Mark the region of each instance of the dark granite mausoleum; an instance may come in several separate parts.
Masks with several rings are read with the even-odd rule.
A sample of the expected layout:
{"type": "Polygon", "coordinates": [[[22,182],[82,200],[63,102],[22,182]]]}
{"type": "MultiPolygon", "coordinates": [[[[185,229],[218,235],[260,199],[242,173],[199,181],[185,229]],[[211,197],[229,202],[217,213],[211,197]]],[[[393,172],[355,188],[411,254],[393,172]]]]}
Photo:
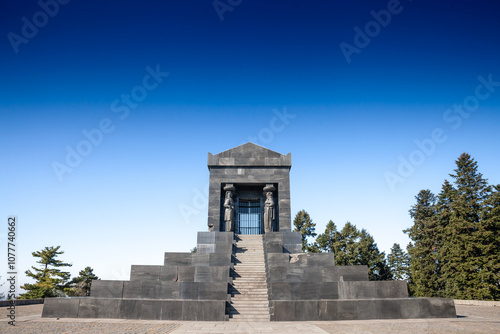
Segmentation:
{"type": "Polygon", "coordinates": [[[215,155],[208,153],[208,167],[210,172],[208,232],[198,232],[197,253],[165,253],[164,265],[152,266],[132,265],[130,281],[93,281],[91,298],[47,298],[45,302],[42,317],[98,318],[227,321],[288,321],[394,319],[456,317],[453,299],[408,298],[406,281],[368,281],[368,266],[335,266],[333,253],[310,254],[301,252],[301,238],[299,232],[291,232],[289,172],[291,167],[291,154],[283,155],[251,143],[248,143],[215,155]]]}

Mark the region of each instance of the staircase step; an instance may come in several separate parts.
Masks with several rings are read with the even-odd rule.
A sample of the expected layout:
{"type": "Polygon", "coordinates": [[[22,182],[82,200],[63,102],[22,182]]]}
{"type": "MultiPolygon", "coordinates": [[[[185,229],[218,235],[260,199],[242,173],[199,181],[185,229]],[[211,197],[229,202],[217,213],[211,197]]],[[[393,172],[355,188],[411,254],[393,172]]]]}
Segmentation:
{"type": "Polygon", "coordinates": [[[239,235],[237,240],[233,255],[234,257],[233,262],[234,262],[232,279],[233,279],[229,292],[231,295],[231,305],[226,309],[226,313],[231,321],[270,321],[270,315],[268,295],[267,274],[266,272],[263,239],[261,235],[239,235]]]}
{"type": "Polygon", "coordinates": [[[234,289],[229,292],[229,293],[235,295],[262,295],[267,297],[268,296],[267,289],[258,289],[260,290],[254,289],[234,289]]]}
{"type": "Polygon", "coordinates": [[[256,316],[254,317],[243,317],[231,318],[230,316],[230,321],[233,322],[269,322],[270,320],[270,318],[268,317],[264,317],[256,316]]]}
{"type": "Polygon", "coordinates": [[[230,318],[236,318],[257,317],[267,317],[269,321],[269,314],[257,314],[259,313],[253,314],[244,314],[231,312],[231,313],[228,312],[230,318]]]}
{"type": "Polygon", "coordinates": [[[261,311],[243,311],[246,313],[242,313],[235,311],[228,311],[227,314],[232,315],[248,315],[265,316],[269,316],[269,311],[267,310],[263,310],[261,311]]]}

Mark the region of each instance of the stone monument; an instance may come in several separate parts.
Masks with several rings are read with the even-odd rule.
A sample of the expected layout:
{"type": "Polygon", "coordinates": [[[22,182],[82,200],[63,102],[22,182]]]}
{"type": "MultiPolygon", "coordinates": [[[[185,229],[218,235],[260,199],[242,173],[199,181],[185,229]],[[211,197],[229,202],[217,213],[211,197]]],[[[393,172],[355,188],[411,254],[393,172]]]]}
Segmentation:
{"type": "Polygon", "coordinates": [[[147,319],[168,320],[245,321],[304,321],[327,320],[400,319],[418,318],[457,317],[453,300],[433,298],[408,298],[406,281],[368,281],[368,266],[335,266],[333,253],[302,253],[300,232],[291,232],[290,192],[289,175],[291,164],[291,154],[283,155],[251,143],[247,143],[216,155],[208,154],[208,166],[210,173],[208,223],[208,232],[198,232],[197,253],[166,253],[163,265],[152,266],[132,265],[130,281],[104,280],[93,281],[90,298],[46,298],[42,317],[147,319]]]}

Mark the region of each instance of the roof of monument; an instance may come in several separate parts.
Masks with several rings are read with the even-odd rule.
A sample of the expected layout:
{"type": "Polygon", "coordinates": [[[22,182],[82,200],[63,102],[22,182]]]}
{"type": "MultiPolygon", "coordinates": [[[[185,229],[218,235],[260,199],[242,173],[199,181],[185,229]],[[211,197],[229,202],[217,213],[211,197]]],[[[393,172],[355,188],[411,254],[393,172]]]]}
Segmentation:
{"type": "Polygon", "coordinates": [[[250,142],[214,155],[208,152],[208,167],[243,167],[247,166],[252,167],[270,167],[274,166],[291,168],[291,153],[284,155],[255,144],[250,142]]]}

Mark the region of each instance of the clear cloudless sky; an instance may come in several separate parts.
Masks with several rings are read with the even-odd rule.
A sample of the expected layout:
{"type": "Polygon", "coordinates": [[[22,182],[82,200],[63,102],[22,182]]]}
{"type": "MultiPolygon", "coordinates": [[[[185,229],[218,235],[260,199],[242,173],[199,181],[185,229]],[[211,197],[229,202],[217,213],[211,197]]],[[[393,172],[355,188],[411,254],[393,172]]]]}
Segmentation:
{"type": "Polygon", "coordinates": [[[495,1],[290,1],[219,1],[205,0],[161,1],[21,0],[2,2],[0,13],[0,251],[0,274],[4,282],[7,270],[7,216],[18,216],[17,249],[21,285],[29,280],[21,273],[36,263],[30,253],[46,246],[62,246],[62,260],[74,264],[69,270],[74,275],[88,265],[103,279],[128,279],[131,264],[162,265],[164,251],[185,252],[196,246],[196,232],[207,230],[207,152],[218,153],[249,141],[281,153],[292,153],[291,185],[292,217],[302,208],[309,212],[320,234],[331,219],[341,228],[347,220],[372,234],[380,249],[387,253],[394,242],[406,246],[409,240],[402,231],[412,225],[408,212],[419,190],[428,188],[437,193],[463,151],[476,158],[480,170],[492,185],[500,183],[499,162],[500,120],[500,4],[495,1]],[[92,144],[83,133],[93,133],[92,144]]]}

